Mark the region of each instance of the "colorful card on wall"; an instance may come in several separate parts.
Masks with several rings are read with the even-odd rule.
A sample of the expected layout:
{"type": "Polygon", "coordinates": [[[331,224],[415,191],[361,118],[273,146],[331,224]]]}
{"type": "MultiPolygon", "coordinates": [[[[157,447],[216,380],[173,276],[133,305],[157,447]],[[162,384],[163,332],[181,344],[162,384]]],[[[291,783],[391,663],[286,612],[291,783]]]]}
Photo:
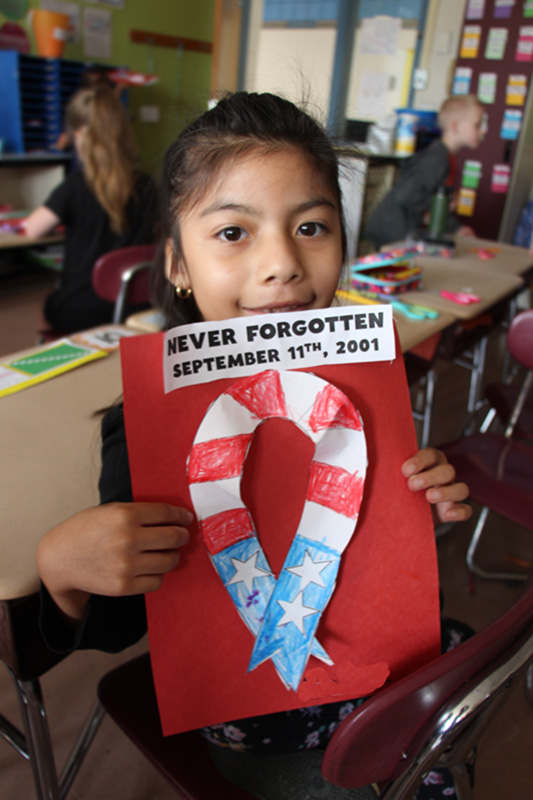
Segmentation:
{"type": "Polygon", "coordinates": [[[470,88],[472,76],[472,69],[468,67],[459,67],[455,69],[452,91],[452,95],[465,95],[470,92],[470,88]]]}
{"type": "Polygon", "coordinates": [[[506,88],[506,105],[515,105],[522,106],[524,105],[527,92],[527,75],[509,75],[506,88]]]}
{"type": "Polygon", "coordinates": [[[508,28],[490,28],[488,36],[485,51],[485,58],[492,60],[502,60],[504,56],[508,37],[508,28]]]}
{"type": "Polygon", "coordinates": [[[511,169],[509,165],[503,164],[494,164],[493,169],[491,183],[491,188],[493,192],[506,194],[509,186],[511,169]]]}
{"type": "Polygon", "coordinates": [[[523,16],[526,17],[533,17],[533,0],[524,0],[523,11],[523,16]]]}
{"type": "Polygon", "coordinates": [[[522,118],[523,114],[522,110],[514,109],[505,109],[502,124],[500,135],[502,139],[511,140],[516,140],[519,134],[522,122],[522,118]]]}
{"type": "Polygon", "coordinates": [[[494,103],[496,94],[497,84],[497,77],[496,73],[480,73],[478,80],[478,90],[477,94],[478,98],[482,103],[489,104],[494,103]]]}
{"type": "Polygon", "coordinates": [[[519,34],[515,56],[515,61],[530,62],[533,60],[533,26],[522,26],[519,31],[519,34]]]}
{"type": "Polygon", "coordinates": [[[476,189],[478,188],[482,173],[482,165],[480,161],[472,160],[467,160],[464,164],[462,175],[461,186],[476,189]]]}
{"type": "Polygon", "coordinates": [[[493,15],[496,18],[510,18],[512,14],[513,8],[516,0],[495,0],[493,15]]]}
{"type": "Polygon", "coordinates": [[[167,501],[193,510],[197,519],[177,569],[166,576],[161,590],[146,596],[152,665],[164,735],[241,718],[356,697],[375,690],[390,676],[395,679],[439,653],[438,579],[431,516],[426,500],[408,490],[399,467],[417,448],[403,363],[394,334],[390,306],[350,307],[243,318],[188,326],[123,342],[122,349],[125,419],[134,497],[142,501],[167,501]]]}
{"type": "Polygon", "coordinates": [[[468,3],[466,11],[466,19],[470,20],[477,19],[482,19],[484,14],[485,0],[468,0],[468,3]]]}
{"type": "Polygon", "coordinates": [[[475,208],[476,192],[475,190],[469,188],[461,187],[458,192],[456,213],[463,216],[472,216],[475,208]]]}
{"type": "Polygon", "coordinates": [[[468,25],[464,27],[461,41],[460,56],[462,58],[477,58],[479,50],[481,34],[481,26],[477,25],[468,25]]]}

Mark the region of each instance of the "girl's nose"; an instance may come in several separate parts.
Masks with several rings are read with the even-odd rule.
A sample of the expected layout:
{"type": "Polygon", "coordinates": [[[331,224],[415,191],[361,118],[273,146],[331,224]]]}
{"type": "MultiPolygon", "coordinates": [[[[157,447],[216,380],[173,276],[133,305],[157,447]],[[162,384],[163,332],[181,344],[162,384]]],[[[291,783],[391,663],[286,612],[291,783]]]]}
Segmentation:
{"type": "Polygon", "coordinates": [[[302,278],[304,269],[297,245],[289,235],[281,235],[271,236],[263,242],[259,259],[259,279],[263,282],[273,282],[277,281],[284,283],[302,278]]]}

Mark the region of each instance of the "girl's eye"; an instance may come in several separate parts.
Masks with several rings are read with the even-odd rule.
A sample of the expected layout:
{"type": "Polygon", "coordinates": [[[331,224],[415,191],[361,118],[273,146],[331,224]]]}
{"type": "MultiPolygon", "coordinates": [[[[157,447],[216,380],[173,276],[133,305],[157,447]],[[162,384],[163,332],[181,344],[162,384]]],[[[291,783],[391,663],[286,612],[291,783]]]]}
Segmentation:
{"type": "Polygon", "coordinates": [[[216,235],[225,241],[232,242],[236,242],[243,238],[246,234],[243,228],[236,226],[233,226],[225,228],[216,235]]]}
{"type": "Polygon", "coordinates": [[[326,231],[326,227],[324,224],[316,222],[307,222],[300,225],[298,229],[298,233],[303,236],[312,237],[318,236],[324,234],[326,231]]]}

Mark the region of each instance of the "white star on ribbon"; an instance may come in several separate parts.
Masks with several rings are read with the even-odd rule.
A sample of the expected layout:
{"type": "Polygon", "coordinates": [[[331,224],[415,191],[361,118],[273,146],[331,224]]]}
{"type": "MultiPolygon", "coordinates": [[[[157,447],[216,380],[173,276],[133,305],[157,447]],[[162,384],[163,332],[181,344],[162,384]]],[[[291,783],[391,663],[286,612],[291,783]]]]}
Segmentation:
{"type": "Polygon", "coordinates": [[[236,571],[227,584],[228,585],[244,582],[249,592],[253,592],[253,584],[254,578],[258,578],[272,575],[272,573],[257,566],[256,562],[260,551],[256,550],[246,561],[231,557],[231,562],[236,571]]]}
{"type": "Polygon", "coordinates": [[[292,601],[287,601],[279,600],[277,601],[284,611],[283,616],[276,627],[280,627],[289,624],[290,622],[294,623],[300,632],[304,635],[306,634],[303,621],[307,617],[319,613],[319,610],[314,608],[303,605],[303,591],[300,591],[292,601]]]}
{"type": "Polygon", "coordinates": [[[331,563],[331,560],[323,561],[314,561],[310,553],[306,549],[304,557],[303,563],[291,568],[287,568],[287,571],[292,573],[301,578],[302,582],[301,588],[302,592],[311,582],[325,589],[325,584],[321,576],[321,572],[331,563]]]}

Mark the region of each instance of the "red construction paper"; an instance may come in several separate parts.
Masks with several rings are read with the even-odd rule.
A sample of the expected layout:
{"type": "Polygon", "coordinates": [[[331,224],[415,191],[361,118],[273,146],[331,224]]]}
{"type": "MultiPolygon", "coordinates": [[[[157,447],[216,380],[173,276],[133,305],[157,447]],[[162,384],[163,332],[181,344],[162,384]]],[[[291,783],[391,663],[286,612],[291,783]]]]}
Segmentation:
{"type": "MultiPolygon", "coordinates": [[[[269,660],[250,673],[246,672],[255,639],[239,617],[193,524],[190,543],[183,549],[179,566],[165,577],[161,590],[146,596],[152,665],[163,731],[167,735],[204,726],[304,706],[362,696],[385,682],[388,670],[393,681],[436,656],[440,651],[438,584],[435,541],[429,506],[424,497],[408,490],[400,466],[417,448],[402,357],[389,362],[313,368],[313,373],[339,387],[351,400],[363,418],[369,462],[362,506],[356,531],[344,554],[335,591],[318,627],[317,638],[335,662],[331,668],[311,657],[298,692],[286,689],[269,660]]],[[[163,334],[158,333],[121,340],[126,430],[134,496],[139,501],[167,501],[193,510],[189,493],[186,464],[197,429],[209,405],[233,380],[229,379],[183,388],[164,395],[162,366],[163,334]]],[[[278,574],[297,527],[304,502],[312,450],[309,438],[287,420],[271,419],[256,430],[245,465],[241,494],[253,517],[260,540],[273,571],[278,574]]]]}

